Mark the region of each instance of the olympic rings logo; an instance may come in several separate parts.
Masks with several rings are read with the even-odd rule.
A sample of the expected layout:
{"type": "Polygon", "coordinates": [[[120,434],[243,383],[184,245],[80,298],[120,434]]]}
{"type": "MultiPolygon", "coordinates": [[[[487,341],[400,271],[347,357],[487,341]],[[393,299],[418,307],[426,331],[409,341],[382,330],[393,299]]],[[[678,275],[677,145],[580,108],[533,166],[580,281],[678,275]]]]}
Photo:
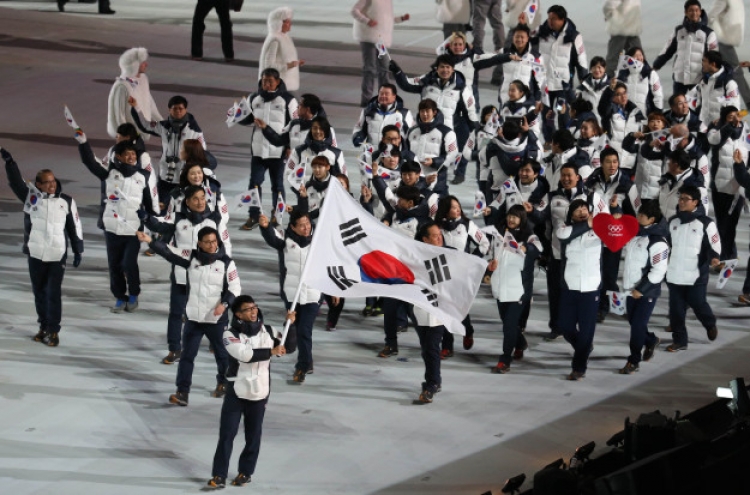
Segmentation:
{"type": "Polygon", "coordinates": [[[623,229],[623,226],[621,225],[609,225],[608,228],[609,232],[614,234],[617,233],[621,233],[623,229]]]}

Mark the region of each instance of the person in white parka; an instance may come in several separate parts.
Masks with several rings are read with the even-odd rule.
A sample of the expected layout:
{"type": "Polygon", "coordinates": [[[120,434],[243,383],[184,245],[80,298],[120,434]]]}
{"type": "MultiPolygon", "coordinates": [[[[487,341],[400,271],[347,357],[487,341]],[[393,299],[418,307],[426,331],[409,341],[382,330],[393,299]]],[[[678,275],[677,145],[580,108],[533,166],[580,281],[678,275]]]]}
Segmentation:
{"type": "Polygon", "coordinates": [[[286,86],[286,91],[296,91],[300,88],[299,68],[304,64],[304,60],[298,59],[297,51],[293,41],[289,34],[292,24],[293,10],[289,7],[280,7],[270,12],[267,19],[268,33],[261,50],[259,61],[258,78],[260,80],[265,69],[270,68],[276,69],[279,73],[286,86]]]}

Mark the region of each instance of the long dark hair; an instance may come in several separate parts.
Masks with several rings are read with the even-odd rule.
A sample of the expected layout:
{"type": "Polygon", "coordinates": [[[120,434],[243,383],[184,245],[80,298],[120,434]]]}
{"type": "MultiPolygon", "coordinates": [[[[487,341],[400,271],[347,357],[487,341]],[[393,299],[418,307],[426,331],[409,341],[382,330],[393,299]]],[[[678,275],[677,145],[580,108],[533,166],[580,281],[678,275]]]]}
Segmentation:
{"type": "MultiPolygon", "coordinates": [[[[457,197],[452,195],[448,195],[440,199],[438,205],[437,211],[435,217],[435,221],[440,225],[450,220],[447,217],[452,205],[452,201],[456,201],[460,208],[461,204],[457,197]]],[[[461,207],[461,215],[459,219],[463,220],[468,219],[464,213],[461,207]]]]}

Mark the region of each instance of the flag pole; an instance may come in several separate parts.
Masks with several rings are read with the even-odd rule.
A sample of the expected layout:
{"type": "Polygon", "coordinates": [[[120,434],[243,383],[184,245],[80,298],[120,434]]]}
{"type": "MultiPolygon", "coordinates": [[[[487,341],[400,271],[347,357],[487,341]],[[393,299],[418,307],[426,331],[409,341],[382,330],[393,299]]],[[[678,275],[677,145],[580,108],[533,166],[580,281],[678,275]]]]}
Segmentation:
{"type": "MultiPolygon", "coordinates": [[[[311,259],[316,240],[314,234],[313,236],[303,268],[300,277],[300,281],[295,293],[290,309],[287,311],[294,311],[298,302],[300,293],[309,269],[311,259]]],[[[287,319],[284,328],[280,341],[280,345],[284,344],[291,324],[291,320],[287,319]]],[[[318,220],[319,222],[323,220],[327,205],[332,202],[324,202],[320,209],[320,214],[318,220]]],[[[328,186],[331,187],[343,187],[337,179],[328,186]]]]}

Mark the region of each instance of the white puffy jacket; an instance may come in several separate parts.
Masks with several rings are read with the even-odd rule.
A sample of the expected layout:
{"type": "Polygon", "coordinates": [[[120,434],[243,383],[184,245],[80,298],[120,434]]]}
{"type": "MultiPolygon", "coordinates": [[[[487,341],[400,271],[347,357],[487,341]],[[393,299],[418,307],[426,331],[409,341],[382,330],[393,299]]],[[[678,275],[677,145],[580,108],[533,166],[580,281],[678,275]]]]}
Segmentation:
{"type": "Polygon", "coordinates": [[[276,91],[272,93],[260,89],[248,97],[252,112],[250,118],[240,123],[244,125],[252,125],[253,129],[251,141],[252,156],[264,159],[280,158],[284,150],[284,146],[274,146],[265,138],[261,130],[253,125],[252,117],[259,118],[280,135],[284,127],[293,119],[298,118],[298,102],[286,89],[283,80],[276,91]]]}
{"type": "MultiPolygon", "coordinates": [[[[645,117],[649,112],[647,103],[650,94],[653,100],[653,104],[655,108],[661,110],[664,104],[663,91],[658,73],[654,70],[647,70],[648,76],[644,77],[641,71],[630,69],[627,71],[628,77],[622,81],[628,86],[628,99],[634,103],[645,117]]],[[[622,78],[623,70],[618,74],[618,78],[622,78]]]]}
{"type": "Polygon", "coordinates": [[[435,0],[437,5],[436,16],[437,21],[444,24],[464,24],[469,23],[471,11],[470,0],[435,0]]]}
{"type": "MultiPolygon", "coordinates": [[[[283,292],[290,303],[295,294],[300,281],[301,273],[308,255],[310,246],[309,244],[302,248],[294,239],[295,235],[289,227],[284,233],[270,226],[266,228],[261,228],[261,232],[265,241],[272,247],[283,253],[284,266],[283,283],[283,292]]],[[[299,295],[298,304],[302,305],[312,303],[316,303],[320,300],[321,292],[304,285],[299,295]]]]}
{"type": "Polygon", "coordinates": [[[586,225],[587,230],[583,233],[574,237],[574,231],[582,226],[564,225],[557,229],[556,237],[564,242],[562,254],[562,265],[563,279],[568,290],[586,292],[598,291],[601,283],[601,259],[602,243],[598,236],[586,225]]]}
{"type": "Polygon", "coordinates": [[[258,79],[260,80],[264,70],[268,68],[275,68],[280,74],[281,78],[286,84],[286,88],[290,91],[297,91],[300,85],[299,76],[299,65],[289,68],[288,63],[298,61],[297,51],[292,39],[288,34],[282,32],[282,24],[285,19],[291,19],[293,14],[292,8],[287,7],[279,7],[270,12],[267,19],[268,34],[261,49],[258,71],[258,79]]]}
{"type": "MultiPolygon", "coordinates": [[[[525,289],[523,285],[523,273],[526,262],[526,255],[522,255],[504,248],[505,241],[503,235],[499,235],[494,238],[492,245],[492,258],[498,261],[498,267],[492,274],[490,281],[493,297],[501,302],[511,302],[520,301],[525,293],[525,289]]],[[[528,248],[532,244],[540,254],[543,250],[541,243],[536,235],[531,235],[524,244],[528,248]]]]}
{"type": "MultiPolygon", "coordinates": [[[[702,78],[699,84],[688,92],[687,97],[695,100],[700,107],[700,112],[699,116],[702,123],[701,130],[705,132],[709,123],[720,118],[721,107],[730,106],[740,109],[741,103],[737,84],[727,70],[728,66],[725,65],[707,79],[702,78]]],[[[742,73],[739,74],[744,77],[742,73]]]]}
{"type": "Polygon", "coordinates": [[[457,225],[452,230],[442,229],[445,247],[447,246],[463,252],[467,251],[470,240],[478,246],[479,252],[483,255],[489,251],[490,245],[488,238],[478,227],[475,222],[467,219],[466,221],[459,221],[457,225]]]}
{"type": "Polygon", "coordinates": [[[678,216],[672,217],[669,222],[669,230],[672,248],[667,271],[667,282],[678,285],[692,285],[707,281],[707,266],[711,258],[718,257],[721,252],[721,243],[716,225],[711,219],[705,216],[695,215],[691,221],[683,223],[678,216]],[[708,244],[703,243],[708,240],[708,244]]]}
{"type": "MultiPolygon", "coordinates": [[[[230,356],[238,361],[239,365],[236,377],[227,377],[228,380],[233,382],[234,391],[239,398],[252,401],[258,401],[267,398],[270,392],[270,359],[260,361],[250,362],[253,357],[254,350],[263,349],[270,349],[274,347],[274,341],[272,335],[268,332],[266,325],[262,325],[258,333],[252,336],[241,333],[236,334],[228,329],[224,331],[223,338],[224,345],[230,356]]],[[[269,326],[270,332],[275,333],[274,328],[269,326]]]]}
{"type": "Polygon", "coordinates": [[[571,192],[570,200],[561,188],[551,193],[549,199],[551,230],[551,243],[553,250],[553,257],[560,260],[561,254],[561,250],[560,239],[557,234],[560,228],[565,227],[565,222],[570,204],[573,200],[580,199],[586,200],[594,216],[602,212],[609,213],[609,207],[597,192],[586,193],[583,185],[579,183],[579,187],[571,192]]]}
{"type": "Polygon", "coordinates": [[[361,112],[358,120],[353,129],[353,134],[352,138],[355,146],[358,146],[366,141],[373,145],[377,145],[381,140],[383,127],[390,125],[394,125],[400,130],[402,137],[405,137],[409,129],[414,125],[415,121],[411,112],[403,106],[403,100],[397,96],[395,101],[392,105],[385,109],[380,108],[377,102],[377,97],[374,97],[367,106],[361,112]]]}
{"type": "Polygon", "coordinates": [[[353,37],[355,41],[373,43],[381,42],[387,47],[391,47],[393,28],[394,24],[403,22],[402,16],[394,16],[392,0],[358,0],[351,10],[351,14],[355,21],[353,24],[353,37]],[[372,20],[377,21],[373,27],[367,24],[372,20]]]}
{"type": "Polygon", "coordinates": [[[729,137],[722,142],[720,129],[714,128],[710,129],[708,133],[708,142],[713,146],[712,157],[712,165],[713,185],[718,192],[728,194],[734,195],[739,193],[740,186],[734,176],[734,163],[733,154],[736,149],[740,150],[743,162],[747,163],[748,157],[748,150],[742,143],[744,137],[750,131],[750,127],[746,124],[742,122],[742,129],[740,132],[740,137],[736,139],[729,137]]]}
{"type": "Polygon", "coordinates": [[[623,249],[624,262],[623,267],[623,290],[630,291],[636,288],[644,277],[644,270],[647,274],[648,284],[661,285],[666,275],[670,250],[666,241],[651,242],[649,235],[639,235],[630,240],[623,249]]]}
{"type": "Polygon", "coordinates": [[[572,76],[572,67],[577,70],[579,79],[583,79],[588,72],[588,62],[582,36],[576,30],[575,26],[568,20],[565,24],[560,35],[554,36],[546,23],[540,28],[538,38],[538,49],[545,62],[547,87],[549,91],[559,91],[564,89],[564,84],[570,83],[572,76]]]}
{"type": "Polygon", "coordinates": [[[688,85],[697,84],[700,80],[702,73],[702,58],[705,51],[718,51],[718,41],[715,33],[709,28],[702,25],[692,32],[684,26],[689,23],[685,20],[683,24],[677,26],[661,52],[652,65],[655,70],[660,70],[672,57],[676,55],[672,68],[673,80],[679,83],[688,85]]]}

